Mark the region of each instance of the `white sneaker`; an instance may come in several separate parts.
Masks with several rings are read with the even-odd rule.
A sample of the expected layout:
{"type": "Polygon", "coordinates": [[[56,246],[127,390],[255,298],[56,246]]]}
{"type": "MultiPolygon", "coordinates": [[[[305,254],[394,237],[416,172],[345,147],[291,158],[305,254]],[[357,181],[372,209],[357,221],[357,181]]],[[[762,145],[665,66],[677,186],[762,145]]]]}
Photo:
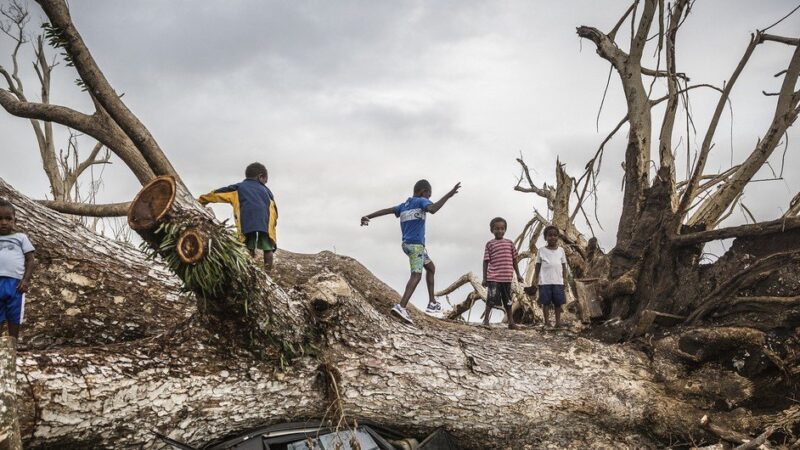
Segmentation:
{"type": "Polygon", "coordinates": [[[437,314],[442,312],[442,308],[441,304],[437,302],[438,303],[430,303],[428,304],[426,309],[426,313],[431,314],[437,314]]]}
{"type": "Polygon", "coordinates": [[[391,314],[392,313],[396,315],[406,322],[413,325],[414,323],[409,314],[408,311],[399,304],[395,304],[391,310],[391,314]]]}

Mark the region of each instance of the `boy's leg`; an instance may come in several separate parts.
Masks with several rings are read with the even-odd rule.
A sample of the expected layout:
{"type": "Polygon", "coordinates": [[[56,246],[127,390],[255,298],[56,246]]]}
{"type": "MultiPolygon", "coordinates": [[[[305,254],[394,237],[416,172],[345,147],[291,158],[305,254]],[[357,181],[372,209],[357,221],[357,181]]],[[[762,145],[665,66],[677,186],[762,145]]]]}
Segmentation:
{"type": "Polygon", "coordinates": [[[8,323],[8,330],[9,336],[14,337],[12,338],[18,339],[20,326],[19,324],[12,324],[10,320],[8,323]]]}
{"type": "Polygon", "coordinates": [[[412,272],[408,281],[403,295],[400,304],[404,308],[406,308],[411,296],[416,288],[421,279],[421,272],[412,272]]]}
{"type": "Polygon", "coordinates": [[[553,303],[552,292],[552,285],[539,285],[539,301],[543,311],[544,321],[544,326],[547,327],[550,325],[549,316],[549,311],[550,307],[553,303]]]}
{"type": "Polygon", "coordinates": [[[560,327],[561,323],[561,319],[562,307],[566,302],[565,289],[565,285],[555,285],[553,288],[553,305],[555,312],[555,326],[556,328],[560,327]]]}
{"type": "Polygon", "coordinates": [[[502,295],[503,301],[503,306],[505,310],[509,329],[517,329],[512,312],[512,304],[511,283],[506,283],[508,284],[504,284],[502,295]]]}
{"type": "Polygon", "coordinates": [[[402,246],[404,253],[408,256],[411,274],[406,286],[405,290],[400,303],[401,307],[406,308],[406,307],[422,276],[423,267],[426,261],[425,259],[427,255],[423,245],[415,244],[404,244],[402,246]]]}
{"type": "Polygon", "coordinates": [[[20,280],[7,277],[2,277],[0,280],[0,323],[7,321],[8,332],[11,337],[17,339],[19,334],[20,325],[22,321],[24,313],[24,295],[16,290],[20,280]]]}
{"type": "Polygon", "coordinates": [[[486,308],[484,313],[483,326],[490,326],[490,319],[494,305],[497,300],[498,291],[496,283],[491,281],[487,283],[487,295],[486,308]]]}
{"type": "Polygon", "coordinates": [[[516,329],[518,328],[516,324],[514,319],[511,305],[507,305],[505,309],[507,316],[507,318],[509,329],[516,329]]]}
{"type": "Polygon", "coordinates": [[[265,250],[263,251],[264,261],[264,267],[267,272],[270,273],[273,267],[274,255],[274,250],[265,250]]]}
{"type": "Polygon", "coordinates": [[[433,262],[427,257],[427,253],[425,253],[426,262],[423,266],[426,272],[426,283],[428,294],[429,300],[428,304],[430,309],[430,305],[435,305],[434,310],[440,311],[441,307],[438,306],[438,302],[435,300],[434,295],[435,290],[434,288],[435,270],[435,266],[433,262]]]}

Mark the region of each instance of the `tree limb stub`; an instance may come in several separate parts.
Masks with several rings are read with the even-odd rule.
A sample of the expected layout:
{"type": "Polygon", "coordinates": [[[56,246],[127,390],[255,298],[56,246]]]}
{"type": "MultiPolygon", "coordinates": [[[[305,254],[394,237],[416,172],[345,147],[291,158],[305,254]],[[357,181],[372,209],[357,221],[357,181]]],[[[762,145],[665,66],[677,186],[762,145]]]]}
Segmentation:
{"type": "Polygon", "coordinates": [[[127,215],[131,203],[129,202],[106,204],[97,204],[81,203],[47,200],[37,200],[37,203],[59,212],[73,215],[95,217],[123,217],[127,215]]]}
{"type": "Polygon", "coordinates": [[[672,240],[673,244],[681,246],[692,245],[716,240],[740,237],[764,235],[783,232],[800,227],[800,217],[785,217],[770,221],[731,227],[685,234],[675,236],[672,240]]]}

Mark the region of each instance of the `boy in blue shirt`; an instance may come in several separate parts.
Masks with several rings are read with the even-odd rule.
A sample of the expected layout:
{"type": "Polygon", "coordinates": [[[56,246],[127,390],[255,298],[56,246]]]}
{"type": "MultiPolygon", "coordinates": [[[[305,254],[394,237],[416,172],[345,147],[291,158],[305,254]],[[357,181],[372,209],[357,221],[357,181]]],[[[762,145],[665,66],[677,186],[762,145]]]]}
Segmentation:
{"type": "Polygon", "coordinates": [[[263,164],[256,162],[247,166],[245,172],[245,180],[239,183],[218,189],[199,197],[199,202],[203,205],[210,203],[230,203],[233,207],[233,212],[237,228],[240,234],[240,238],[246,245],[250,254],[254,255],[256,249],[263,250],[265,269],[269,273],[273,266],[273,256],[276,249],[276,228],[278,213],[273,194],[266,185],[268,181],[268,171],[263,164]]]}
{"type": "Polygon", "coordinates": [[[413,322],[406,307],[421,278],[423,266],[426,271],[426,280],[429,302],[425,312],[432,313],[441,312],[441,306],[434,298],[434,281],[435,267],[425,248],[425,227],[426,213],[434,214],[460,189],[460,181],[451,190],[435,203],[430,200],[432,189],[430,183],[423,179],[414,184],[413,195],[400,205],[379,210],[361,218],[361,226],[368,226],[370,219],[390,214],[400,218],[402,237],[402,249],[409,259],[411,274],[400,303],[395,305],[391,312],[412,325],[413,322]]]}
{"type": "Polygon", "coordinates": [[[28,290],[34,265],[34,248],[25,234],[16,232],[15,227],[16,223],[15,210],[12,204],[4,199],[0,199],[0,326],[4,322],[8,322],[8,334],[17,340],[24,313],[24,293],[28,290]]]}

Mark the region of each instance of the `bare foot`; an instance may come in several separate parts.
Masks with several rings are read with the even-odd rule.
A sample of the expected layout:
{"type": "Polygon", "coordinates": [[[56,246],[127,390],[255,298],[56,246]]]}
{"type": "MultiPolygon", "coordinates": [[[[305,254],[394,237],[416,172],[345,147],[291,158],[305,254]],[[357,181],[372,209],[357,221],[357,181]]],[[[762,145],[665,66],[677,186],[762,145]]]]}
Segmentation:
{"type": "Polygon", "coordinates": [[[515,324],[509,324],[508,328],[512,330],[519,330],[520,328],[515,324]]]}

